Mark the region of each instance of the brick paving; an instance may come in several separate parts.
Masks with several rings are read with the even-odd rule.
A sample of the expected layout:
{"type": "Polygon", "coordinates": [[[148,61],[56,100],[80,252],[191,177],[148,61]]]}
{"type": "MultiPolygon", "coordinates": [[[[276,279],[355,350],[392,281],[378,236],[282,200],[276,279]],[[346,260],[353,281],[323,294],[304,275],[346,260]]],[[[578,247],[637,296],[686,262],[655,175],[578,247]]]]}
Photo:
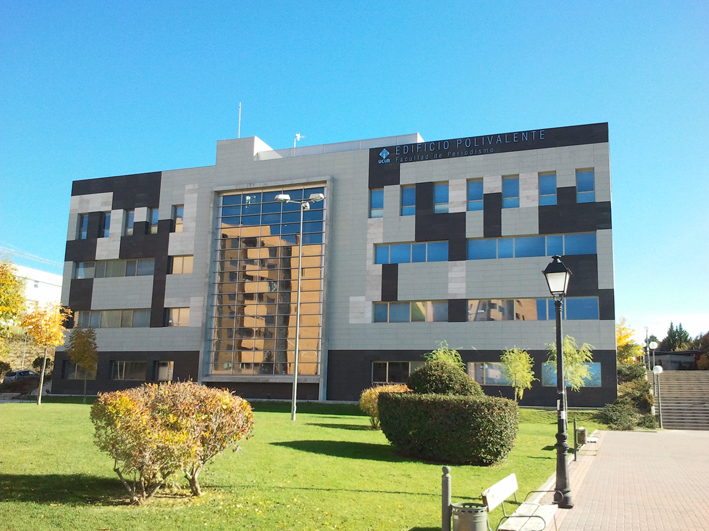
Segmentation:
{"type": "MultiPolygon", "coordinates": [[[[569,467],[574,509],[557,511],[557,523],[560,531],[662,531],[709,530],[709,514],[706,503],[709,484],[709,431],[662,430],[657,432],[599,432],[599,452],[595,457],[585,450],[576,462],[571,462],[569,467]]],[[[553,523],[546,529],[555,529],[553,523]]]]}

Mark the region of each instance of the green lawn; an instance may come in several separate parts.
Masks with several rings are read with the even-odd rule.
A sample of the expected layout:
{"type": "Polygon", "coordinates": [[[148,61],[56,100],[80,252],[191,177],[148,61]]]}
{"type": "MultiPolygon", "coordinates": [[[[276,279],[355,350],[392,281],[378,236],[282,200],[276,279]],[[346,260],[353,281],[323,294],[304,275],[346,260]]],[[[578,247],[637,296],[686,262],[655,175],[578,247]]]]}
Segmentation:
{"type": "MultiPolygon", "coordinates": [[[[9,531],[32,530],[131,530],[217,529],[296,530],[440,530],[441,465],[416,462],[395,455],[382,433],[368,429],[369,421],[354,405],[299,404],[298,421],[290,422],[289,403],[255,403],[255,436],[243,444],[241,452],[227,452],[210,464],[199,480],[207,493],[198,500],[166,492],[146,507],[128,506],[122,485],[112,470],[112,461],[92,444],[93,429],[89,419],[89,405],[51,401],[39,407],[32,403],[0,404],[0,529],[9,531]]],[[[474,501],[486,487],[515,471],[522,491],[536,490],[555,470],[555,412],[521,410],[520,432],[514,450],[504,463],[491,467],[456,466],[452,468],[454,501],[474,501]]],[[[590,433],[597,426],[587,413],[570,413],[581,418],[590,433]]]]}

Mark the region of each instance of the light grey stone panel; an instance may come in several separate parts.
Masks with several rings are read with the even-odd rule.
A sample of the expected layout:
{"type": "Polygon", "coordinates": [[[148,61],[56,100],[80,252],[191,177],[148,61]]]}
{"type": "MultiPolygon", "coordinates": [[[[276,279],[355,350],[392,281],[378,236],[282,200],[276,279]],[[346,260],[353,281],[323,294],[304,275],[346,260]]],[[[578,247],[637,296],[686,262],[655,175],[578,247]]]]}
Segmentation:
{"type": "Polygon", "coordinates": [[[466,266],[464,261],[457,261],[453,262],[448,262],[448,299],[458,299],[466,297],[466,266]]]}
{"type": "Polygon", "coordinates": [[[139,207],[134,209],[134,223],[140,222],[144,222],[148,221],[148,208],[146,207],[139,207]]]}
{"type": "Polygon", "coordinates": [[[514,208],[502,209],[502,236],[528,235],[539,234],[538,219],[538,206],[523,208],[514,208]]]}
{"type": "Polygon", "coordinates": [[[60,300],[62,305],[68,306],[69,302],[69,296],[71,280],[73,273],[74,262],[64,262],[62,279],[61,298],[60,300]]]}
{"type": "Polygon", "coordinates": [[[466,237],[470,239],[473,238],[480,238],[484,237],[484,215],[483,211],[470,211],[466,213],[466,237]]]}
{"type": "Polygon", "coordinates": [[[539,197],[538,176],[537,172],[531,172],[527,173],[520,173],[519,177],[520,199],[520,208],[531,207],[537,207],[539,203],[539,197]]]}
{"type": "Polygon", "coordinates": [[[398,216],[393,218],[385,218],[385,221],[383,225],[383,232],[382,241],[386,243],[405,242],[413,242],[415,239],[415,216],[398,216]]]}
{"type": "Polygon", "coordinates": [[[483,178],[483,188],[485,194],[492,193],[502,193],[502,175],[500,174],[498,175],[488,175],[483,178]]]}
{"type": "Polygon", "coordinates": [[[77,239],[78,223],[78,214],[87,214],[91,212],[107,212],[111,211],[113,195],[112,191],[103,193],[71,196],[70,207],[70,213],[67,234],[67,240],[73,240],[77,239]]]}
{"type": "Polygon", "coordinates": [[[598,274],[598,284],[599,289],[614,289],[613,247],[611,230],[597,230],[598,274]]]}
{"type": "Polygon", "coordinates": [[[92,310],[129,309],[142,309],[151,308],[153,281],[153,276],[137,276],[133,277],[103,278],[94,279],[93,283],[92,310]]]}
{"type": "Polygon", "coordinates": [[[103,328],[96,330],[97,342],[100,346],[100,350],[105,351],[199,351],[202,345],[202,335],[192,327],[179,327],[149,328],[117,328],[113,329],[103,328]]]}
{"type": "Polygon", "coordinates": [[[467,209],[467,179],[455,179],[449,181],[449,212],[453,213],[456,212],[465,212],[467,209]]]}
{"type": "Polygon", "coordinates": [[[472,299],[513,298],[544,298],[550,296],[542,271],[549,263],[549,257],[531,257],[490,260],[471,260],[466,262],[467,298],[472,299]]]}
{"type": "Polygon", "coordinates": [[[444,300],[448,299],[448,262],[432,262],[428,263],[422,263],[400,264],[398,271],[399,280],[398,287],[398,298],[403,301],[410,300],[444,300]]]}

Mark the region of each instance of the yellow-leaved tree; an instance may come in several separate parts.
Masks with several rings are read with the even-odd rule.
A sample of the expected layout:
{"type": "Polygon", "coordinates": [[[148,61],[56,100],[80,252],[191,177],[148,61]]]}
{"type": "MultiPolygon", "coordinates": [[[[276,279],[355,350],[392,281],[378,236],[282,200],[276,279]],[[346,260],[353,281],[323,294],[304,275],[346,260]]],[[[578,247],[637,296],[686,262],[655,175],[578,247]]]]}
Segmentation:
{"type": "Polygon", "coordinates": [[[617,360],[626,362],[643,356],[642,347],[635,342],[633,338],[635,330],[628,326],[625,317],[622,317],[620,322],[616,324],[617,360]]]}
{"type": "Polygon", "coordinates": [[[31,337],[36,344],[44,348],[44,354],[42,368],[40,375],[40,385],[38,391],[37,405],[41,405],[42,391],[44,383],[44,374],[46,369],[47,353],[48,349],[64,344],[64,333],[66,329],[63,325],[66,319],[70,318],[72,311],[57,304],[49,304],[45,306],[40,306],[35,301],[34,305],[25,312],[22,319],[21,326],[27,330],[27,334],[31,337]]]}
{"type": "Polygon", "coordinates": [[[521,400],[525,389],[531,389],[533,381],[538,381],[534,376],[533,366],[534,362],[532,358],[526,350],[516,348],[504,350],[500,358],[502,371],[508,381],[514,389],[516,400],[521,400]]]}

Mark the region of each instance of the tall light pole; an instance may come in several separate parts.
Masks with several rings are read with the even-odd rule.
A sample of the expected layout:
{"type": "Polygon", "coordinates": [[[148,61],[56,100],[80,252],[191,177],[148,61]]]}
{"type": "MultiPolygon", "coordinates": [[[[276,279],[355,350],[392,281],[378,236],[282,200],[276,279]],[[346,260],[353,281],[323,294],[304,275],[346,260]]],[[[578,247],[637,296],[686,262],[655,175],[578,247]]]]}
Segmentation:
{"type": "Polygon", "coordinates": [[[298,240],[299,246],[297,294],[296,303],[296,319],[294,365],[291,411],[291,420],[296,421],[296,415],[297,379],[298,373],[299,343],[300,319],[300,302],[302,275],[302,264],[303,212],[309,210],[311,203],[322,201],[325,195],[320,193],[311,194],[308,199],[300,200],[291,200],[290,196],[284,193],[276,195],[275,199],[282,203],[295,203],[300,205],[300,224],[298,240]]]}
{"type": "Polygon", "coordinates": [[[653,375],[654,379],[657,383],[657,397],[658,401],[659,423],[659,428],[663,428],[660,392],[660,376],[664,369],[660,366],[654,366],[653,371],[653,375]]]}
{"type": "Polygon", "coordinates": [[[567,419],[566,404],[566,390],[564,368],[561,318],[563,298],[566,294],[571,272],[561,261],[559,256],[553,256],[551,261],[543,272],[550,292],[554,300],[556,315],[557,390],[558,431],[556,436],[557,442],[555,446],[557,451],[556,487],[553,501],[561,508],[573,508],[573,503],[570,488],[567,463],[569,445],[567,441],[566,426],[567,419]]]}

